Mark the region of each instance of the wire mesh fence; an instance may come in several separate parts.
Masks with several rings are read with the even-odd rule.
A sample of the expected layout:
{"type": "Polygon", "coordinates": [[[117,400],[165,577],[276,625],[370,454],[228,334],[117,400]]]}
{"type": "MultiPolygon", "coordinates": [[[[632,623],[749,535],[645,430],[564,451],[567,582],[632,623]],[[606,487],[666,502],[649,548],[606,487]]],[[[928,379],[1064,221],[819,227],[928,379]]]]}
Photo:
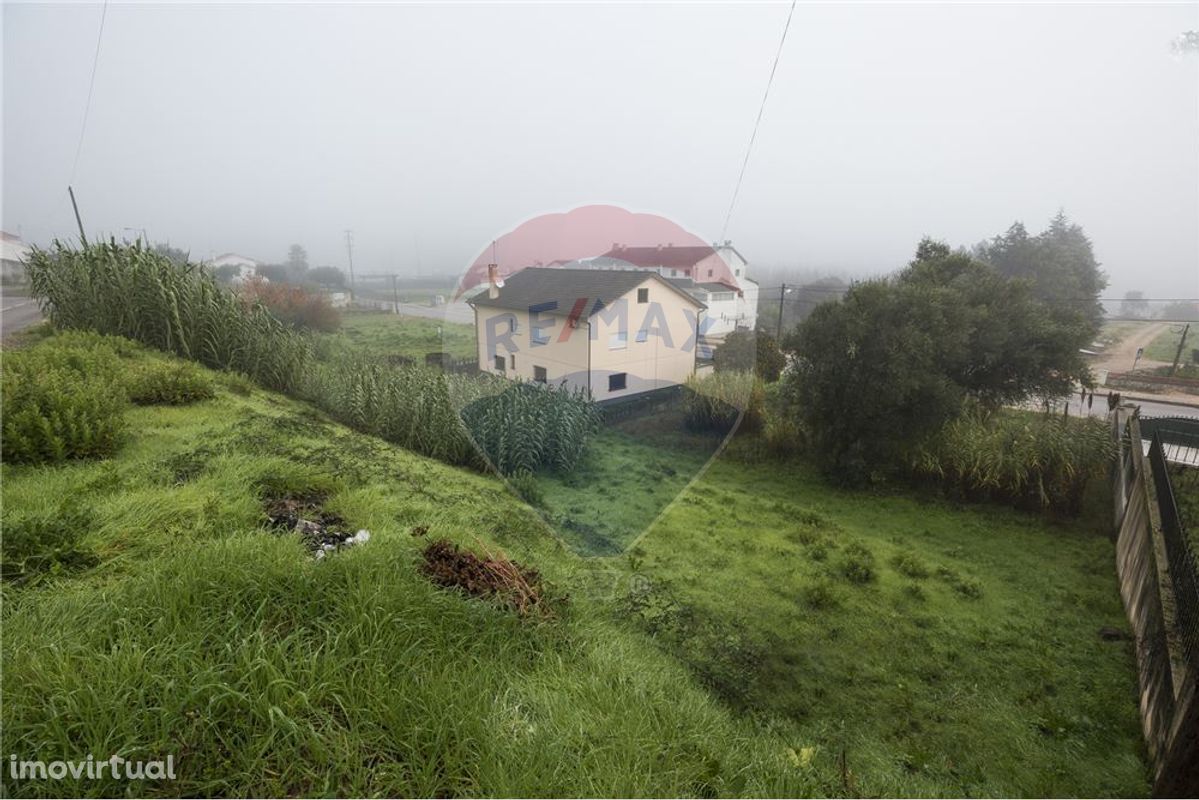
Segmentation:
{"type": "Polygon", "coordinates": [[[1156,497],[1160,512],[1163,543],[1174,599],[1175,634],[1178,638],[1179,651],[1190,665],[1199,668],[1199,571],[1194,549],[1185,529],[1185,523],[1180,515],[1161,429],[1153,433],[1148,458],[1154,481],[1156,497]]]}

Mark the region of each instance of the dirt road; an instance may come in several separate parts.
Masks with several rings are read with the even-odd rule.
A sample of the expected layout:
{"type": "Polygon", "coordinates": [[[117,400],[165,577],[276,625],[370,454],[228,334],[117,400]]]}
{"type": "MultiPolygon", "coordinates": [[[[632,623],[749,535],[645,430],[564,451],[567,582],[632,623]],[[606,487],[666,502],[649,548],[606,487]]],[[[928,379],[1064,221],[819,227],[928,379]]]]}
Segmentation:
{"type": "MultiPolygon", "coordinates": [[[[1093,363],[1093,370],[1127,371],[1132,368],[1138,348],[1147,347],[1159,335],[1168,329],[1172,323],[1166,322],[1146,322],[1112,347],[1112,349],[1101,356],[1093,363]]],[[[1137,364],[1138,369],[1162,365],[1170,363],[1142,358],[1137,364]]]]}

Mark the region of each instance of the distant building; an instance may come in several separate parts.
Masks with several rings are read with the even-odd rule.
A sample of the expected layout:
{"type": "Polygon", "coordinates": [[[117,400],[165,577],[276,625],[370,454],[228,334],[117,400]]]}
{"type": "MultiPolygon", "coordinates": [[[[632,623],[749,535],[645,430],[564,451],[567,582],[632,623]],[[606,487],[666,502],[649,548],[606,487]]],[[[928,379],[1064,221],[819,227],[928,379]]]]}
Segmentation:
{"type": "Polygon", "coordinates": [[[616,244],[606,253],[599,257],[581,260],[571,265],[583,268],[611,270],[630,269],[650,270],[667,279],[706,305],[710,326],[707,330],[707,337],[718,339],[739,328],[752,330],[756,327],[759,285],[747,277],[748,262],[728,241],[710,246],[675,246],[671,244],[648,246],[628,246],[616,244]]]}
{"type": "Polygon", "coordinates": [[[32,248],[19,237],[0,230],[0,277],[6,283],[10,282],[23,281],[25,276],[25,270],[24,263],[32,249],[32,248]]]}
{"type": "MultiPolygon", "coordinates": [[[[255,277],[257,268],[261,265],[258,261],[232,253],[225,253],[205,263],[214,271],[219,268],[233,266],[238,268],[238,273],[232,278],[232,282],[238,283],[255,277]]],[[[267,280],[264,276],[261,280],[267,280]]]]}
{"type": "Polygon", "coordinates": [[[684,383],[694,372],[698,345],[703,333],[705,304],[656,273],[633,269],[613,270],[529,267],[500,281],[493,273],[490,288],[467,301],[474,308],[480,369],[510,378],[587,389],[597,401],[613,400],[684,383]]]}

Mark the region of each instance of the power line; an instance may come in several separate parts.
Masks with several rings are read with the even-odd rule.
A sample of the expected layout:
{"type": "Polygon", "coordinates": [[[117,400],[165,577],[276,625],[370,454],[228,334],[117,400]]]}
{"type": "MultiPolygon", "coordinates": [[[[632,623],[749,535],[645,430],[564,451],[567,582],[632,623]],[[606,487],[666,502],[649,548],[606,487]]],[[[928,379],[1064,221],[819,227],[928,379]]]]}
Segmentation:
{"type": "Polygon", "coordinates": [[[720,237],[720,241],[724,241],[731,218],[739,193],[764,112],[767,101],[796,5],[796,0],[792,0],[789,12],[769,76],[768,80],[735,187],[720,237]]]}
{"type": "Polygon", "coordinates": [[[74,182],[83,144],[94,91],[94,87],[101,47],[102,38],[108,5],[108,0],[103,3],[101,19],[99,26],[88,91],[79,138],[70,176],[69,184],[74,182]]]}

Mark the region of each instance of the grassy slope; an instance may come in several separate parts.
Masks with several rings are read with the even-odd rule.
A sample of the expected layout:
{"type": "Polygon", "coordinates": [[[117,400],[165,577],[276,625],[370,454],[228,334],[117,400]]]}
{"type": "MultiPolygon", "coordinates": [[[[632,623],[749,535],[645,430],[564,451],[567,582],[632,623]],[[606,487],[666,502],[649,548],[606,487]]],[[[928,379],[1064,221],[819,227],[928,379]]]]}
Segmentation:
{"type": "MultiPolygon", "coordinates": [[[[65,497],[79,497],[96,510],[89,543],[104,559],[98,568],[50,587],[4,590],[4,750],[17,753],[178,755],[183,782],[149,789],[165,794],[845,794],[1143,794],[1147,789],[1140,754],[1131,645],[1099,641],[1100,625],[1123,626],[1108,540],[1073,528],[1051,528],[1028,516],[831,491],[799,467],[747,466],[726,456],[665,514],[627,559],[577,559],[495,481],[425,460],[329,423],[302,405],[257,390],[247,398],[223,390],[216,400],[188,408],[132,409],[133,438],[113,461],[44,469],[3,467],[4,515],[54,514],[65,497]],[[467,544],[498,546],[540,569],[572,599],[557,622],[535,625],[426,583],[418,574],[415,524],[467,544]],[[314,564],[295,541],[262,530],[261,495],[314,488],[330,491],[329,506],[374,535],[364,548],[314,564]],[[901,548],[982,588],[978,600],[962,596],[945,578],[902,578],[889,562],[901,548]],[[878,579],[862,587],[838,576],[851,538],[874,551],[878,579]]],[[[685,444],[630,425],[602,437],[593,470],[626,479],[615,498],[586,493],[604,480],[545,489],[551,510],[568,498],[597,520],[614,508],[622,543],[684,471],[685,444]]],[[[39,791],[119,793],[118,785],[52,783],[39,791]]]]}
{"type": "Polygon", "coordinates": [[[384,312],[344,312],[341,332],[330,337],[335,341],[339,340],[376,356],[404,355],[423,363],[427,352],[448,352],[455,358],[473,358],[477,356],[473,326],[420,317],[400,316],[384,312]]]}
{"type": "MultiPolygon", "coordinates": [[[[1100,627],[1126,628],[1112,565],[1112,543],[1094,532],[1103,521],[1053,525],[1023,513],[832,490],[804,467],[739,463],[747,448],[737,441],[630,552],[637,575],[618,604],[731,706],[768,721],[799,751],[807,747],[827,794],[1136,794],[1144,791],[1132,646],[1100,640],[1100,627]],[[848,544],[855,542],[872,552],[876,579],[862,586],[843,576],[848,544]],[[837,762],[842,750],[855,777],[846,785],[837,762]],[[904,574],[893,561],[901,555],[908,573],[904,574]]],[[[706,458],[705,444],[668,431],[670,420],[658,419],[658,426],[630,423],[605,432],[579,483],[541,477],[548,517],[559,523],[571,548],[603,555],[627,543],[706,458]],[[564,516],[598,534],[599,545],[560,523],[564,516]],[[666,465],[678,468],[676,476],[661,474],[666,465]]]]}
{"type": "MultiPolygon", "coordinates": [[[[69,497],[94,509],[94,524],[85,539],[103,561],[89,572],[27,589],[3,588],[3,751],[41,757],[178,757],[181,782],[136,789],[157,794],[609,795],[804,792],[813,783],[789,764],[783,744],[737,720],[697,686],[686,670],[635,633],[614,624],[587,587],[611,587],[606,575],[591,576],[495,481],[423,459],[336,426],[296,403],[259,391],[246,398],[223,390],[217,399],[191,407],[131,409],[131,439],[113,461],[49,468],[3,467],[4,517],[56,514],[69,497]],[[558,621],[531,625],[491,606],[430,585],[416,570],[421,540],[409,532],[417,525],[472,546],[503,547],[572,592],[558,621]],[[367,545],[317,564],[297,541],[263,530],[262,495],[314,489],[330,492],[329,507],[374,535],[367,545]]],[[[120,784],[69,781],[2,786],[5,794],[124,794],[120,784]]]]}
{"type": "Polygon", "coordinates": [[[764,716],[786,718],[791,737],[814,750],[828,775],[842,750],[863,794],[1055,795],[1144,793],[1132,645],[1101,641],[1100,626],[1126,627],[1113,573],[1110,541],[1077,528],[1052,529],[1033,518],[1003,511],[963,510],[901,498],[833,492],[801,468],[784,471],[720,461],[636,548],[641,572],[650,580],[645,623],[733,705],[764,716]],[[841,573],[851,541],[872,551],[877,578],[864,586],[847,580],[841,573]],[[907,578],[891,561],[906,553],[909,571],[929,570],[928,578],[907,578]],[[954,584],[979,587],[981,597],[967,597],[954,584]]]}

